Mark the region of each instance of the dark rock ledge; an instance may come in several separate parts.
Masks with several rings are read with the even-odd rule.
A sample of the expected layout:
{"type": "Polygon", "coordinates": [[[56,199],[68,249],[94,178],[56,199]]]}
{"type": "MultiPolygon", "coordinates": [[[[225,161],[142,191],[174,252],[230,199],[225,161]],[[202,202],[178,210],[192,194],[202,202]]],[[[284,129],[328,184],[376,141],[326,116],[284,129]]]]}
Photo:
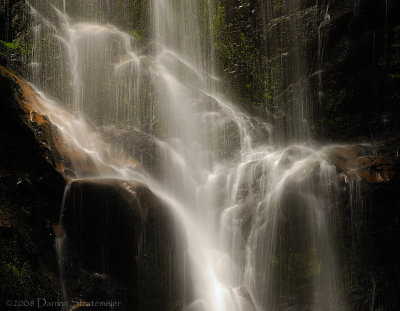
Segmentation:
{"type": "MultiPolygon", "coordinates": [[[[44,298],[48,301],[63,301],[55,248],[66,234],[63,244],[63,277],[69,300],[76,299],[83,301],[121,301],[119,310],[166,310],[180,305],[182,301],[182,292],[185,244],[181,239],[184,235],[179,229],[173,216],[165,206],[145,185],[113,179],[97,179],[69,181],[67,170],[74,153],[63,148],[63,140],[56,128],[41,111],[45,111],[33,89],[24,81],[5,68],[0,67],[0,228],[0,305],[4,306],[5,301],[44,298]],[[63,224],[59,224],[61,203],[65,187],[70,182],[64,211],[63,224]]],[[[88,161],[83,156],[82,163],[88,161]]]]}
{"type": "Polygon", "coordinates": [[[398,159],[394,157],[382,156],[375,156],[370,154],[370,152],[365,152],[364,148],[356,146],[342,146],[344,147],[337,146],[329,149],[327,153],[329,161],[336,166],[339,176],[338,174],[339,181],[346,182],[357,179],[358,177],[363,179],[367,184],[383,184],[393,182],[399,178],[400,163],[398,159]]]}

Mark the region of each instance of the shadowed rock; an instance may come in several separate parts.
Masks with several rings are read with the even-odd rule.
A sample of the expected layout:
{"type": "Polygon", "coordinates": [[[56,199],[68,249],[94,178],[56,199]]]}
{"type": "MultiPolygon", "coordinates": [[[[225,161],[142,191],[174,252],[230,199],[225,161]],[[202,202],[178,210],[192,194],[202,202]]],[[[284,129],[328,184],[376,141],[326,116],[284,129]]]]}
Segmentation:
{"type": "Polygon", "coordinates": [[[37,108],[40,104],[34,91],[28,84],[5,68],[0,67],[0,93],[2,99],[0,103],[1,110],[0,119],[0,176],[4,182],[10,183],[7,187],[14,183],[20,188],[33,188],[34,192],[46,194],[51,205],[51,210],[46,211],[47,217],[54,219],[58,218],[60,200],[65,186],[65,178],[55,169],[54,150],[52,146],[54,135],[53,129],[46,116],[40,113],[37,108]]]}
{"type": "MultiPolygon", "coordinates": [[[[64,213],[64,224],[59,223],[61,201],[66,183],[79,172],[87,171],[89,175],[95,175],[97,168],[88,155],[76,148],[62,134],[47,114],[48,110],[30,85],[6,69],[0,67],[0,92],[2,96],[0,120],[0,188],[3,199],[12,203],[14,210],[11,218],[7,209],[0,219],[1,230],[12,230],[4,227],[16,226],[14,232],[22,232],[21,240],[34,235],[31,248],[38,247],[38,253],[47,256],[46,263],[50,265],[52,284],[47,286],[57,286],[56,259],[54,255],[54,235],[59,242],[66,237],[61,267],[67,288],[68,298],[78,297],[86,301],[103,301],[108,299],[121,302],[120,310],[167,310],[182,304],[182,270],[185,265],[182,237],[172,216],[162,203],[145,185],[116,179],[90,179],[73,181],[67,196],[64,213]],[[19,208],[26,214],[27,200],[34,210],[29,223],[19,217],[19,208]],[[42,233],[46,234],[45,240],[42,233]]],[[[59,294],[47,291],[49,300],[57,301],[59,294]]],[[[61,109],[60,118],[71,117],[69,113],[61,109]]],[[[23,248],[27,243],[17,242],[23,248]]],[[[137,167],[133,159],[131,167],[137,167]]],[[[35,255],[35,261],[43,260],[35,255]]]]}
{"type": "Polygon", "coordinates": [[[69,244],[68,248],[70,255],[69,261],[73,263],[73,267],[66,270],[65,277],[72,294],[82,296],[86,299],[100,299],[106,297],[105,293],[111,289],[107,284],[101,289],[101,294],[86,289],[85,280],[80,284],[76,284],[76,277],[82,280],[88,279],[90,275],[104,275],[121,284],[115,293],[124,302],[125,306],[135,307],[139,310],[167,310],[175,304],[182,302],[183,268],[184,257],[181,238],[172,215],[163,205],[161,201],[143,184],[114,179],[92,179],[72,182],[66,202],[64,216],[64,222],[69,244]]]}

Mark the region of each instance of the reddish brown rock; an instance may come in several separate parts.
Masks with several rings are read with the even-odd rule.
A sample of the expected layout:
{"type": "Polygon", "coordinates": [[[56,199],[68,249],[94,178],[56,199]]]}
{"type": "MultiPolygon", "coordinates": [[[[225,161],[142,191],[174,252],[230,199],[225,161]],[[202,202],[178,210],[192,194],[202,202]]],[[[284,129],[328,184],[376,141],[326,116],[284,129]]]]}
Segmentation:
{"type": "MultiPolygon", "coordinates": [[[[48,269],[42,274],[52,276],[46,278],[46,290],[50,285],[58,290],[58,282],[55,276],[59,273],[54,252],[54,236],[63,237],[65,231],[68,238],[57,241],[65,260],[61,268],[71,297],[81,297],[86,301],[102,301],[106,298],[121,301],[127,306],[143,305],[146,310],[170,310],[180,303],[183,283],[181,270],[184,266],[185,250],[184,235],[179,228],[173,215],[147,186],[122,180],[87,180],[73,181],[65,203],[63,225],[59,225],[61,201],[67,180],[77,171],[90,170],[95,167],[87,155],[67,142],[68,138],[63,138],[52,115],[48,118],[39,97],[28,84],[4,68],[0,68],[0,93],[2,97],[0,104],[0,202],[3,212],[13,216],[14,225],[5,216],[0,218],[1,225],[15,227],[15,230],[8,230],[10,239],[16,237],[16,243],[9,243],[16,253],[33,267],[39,262],[48,269]],[[170,288],[172,292],[167,292],[164,288],[170,288]],[[33,252],[38,257],[30,256],[33,252]]],[[[129,160],[125,165],[136,168],[137,162],[129,160]]],[[[69,114],[60,109],[60,119],[69,114]]],[[[41,278],[35,278],[34,283],[41,284],[41,278]]]]}
{"type": "MultiPolygon", "coordinates": [[[[29,84],[8,70],[0,66],[0,74],[11,82],[11,86],[14,98],[14,109],[19,112],[19,117],[25,126],[29,128],[34,135],[37,143],[41,148],[43,157],[63,175],[64,179],[68,180],[71,175],[75,175],[71,163],[74,163],[76,169],[83,169],[95,171],[95,168],[87,155],[74,149],[72,144],[67,144],[64,138],[59,134],[57,129],[50,121],[46,114],[47,109],[43,104],[36,93],[29,84]]],[[[69,113],[64,111],[65,115],[69,113]]]]}
{"type": "Polygon", "coordinates": [[[12,222],[11,221],[8,217],[7,215],[0,215],[0,227],[4,227],[9,228],[12,226],[12,222]]]}
{"type": "Polygon", "coordinates": [[[355,146],[348,146],[344,147],[333,147],[329,149],[327,153],[329,161],[335,165],[339,173],[337,178],[341,181],[345,181],[349,178],[350,180],[360,177],[369,183],[388,183],[398,174],[400,166],[398,160],[390,157],[368,156],[364,156],[360,155],[362,150],[355,146]]]}

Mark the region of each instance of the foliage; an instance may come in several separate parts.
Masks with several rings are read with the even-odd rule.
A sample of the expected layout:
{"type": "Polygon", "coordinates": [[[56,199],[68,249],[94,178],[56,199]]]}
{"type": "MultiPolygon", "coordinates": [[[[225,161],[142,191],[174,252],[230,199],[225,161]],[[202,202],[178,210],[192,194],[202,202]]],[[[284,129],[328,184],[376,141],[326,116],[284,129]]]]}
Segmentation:
{"type": "Polygon", "coordinates": [[[132,36],[138,40],[141,40],[142,38],[142,36],[135,30],[131,30],[130,33],[132,36]]]}
{"type": "Polygon", "coordinates": [[[16,49],[18,48],[18,44],[14,42],[6,42],[2,40],[0,40],[0,44],[1,43],[6,47],[12,49],[16,49]]]}
{"type": "Polygon", "coordinates": [[[258,23],[261,13],[259,4],[255,1],[220,1],[217,3],[213,19],[214,37],[214,45],[217,61],[217,65],[230,86],[229,91],[233,93],[243,107],[264,116],[271,99],[274,83],[272,75],[267,74],[267,60],[264,55],[262,29],[258,23]]]}
{"type": "Polygon", "coordinates": [[[20,37],[16,39],[15,39],[11,42],[0,40],[0,43],[5,47],[10,50],[12,50],[17,53],[22,54],[29,56],[30,54],[30,49],[28,48],[28,44],[22,42],[22,38],[20,37]]]}

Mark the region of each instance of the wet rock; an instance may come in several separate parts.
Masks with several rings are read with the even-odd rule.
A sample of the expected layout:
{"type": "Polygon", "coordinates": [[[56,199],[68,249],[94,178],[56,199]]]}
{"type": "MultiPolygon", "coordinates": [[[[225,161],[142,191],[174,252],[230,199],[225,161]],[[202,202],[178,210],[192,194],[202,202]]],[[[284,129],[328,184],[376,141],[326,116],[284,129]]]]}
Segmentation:
{"type": "MultiPolygon", "coordinates": [[[[55,169],[55,157],[52,145],[52,140],[54,136],[54,132],[47,118],[37,110],[40,104],[32,88],[25,82],[5,68],[0,67],[0,94],[3,99],[0,105],[1,112],[0,117],[0,142],[2,151],[0,154],[0,175],[9,180],[16,179],[15,184],[19,187],[27,190],[31,188],[48,193],[52,200],[58,201],[63,192],[65,184],[65,180],[62,175],[55,169]]],[[[58,211],[59,206],[58,202],[56,208],[58,211]]]]}
{"type": "Polygon", "coordinates": [[[338,177],[340,181],[346,182],[348,179],[353,180],[360,177],[368,183],[374,184],[379,183],[386,183],[391,182],[398,173],[400,168],[400,164],[397,159],[389,157],[369,156],[361,155],[362,150],[360,148],[352,146],[346,147],[331,147],[327,154],[329,161],[334,164],[339,172],[338,177]]]}
{"type": "Polygon", "coordinates": [[[30,297],[44,297],[56,302],[59,296],[58,290],[57,267],[54,249],[54,237],[49,230],[47,219],[57,220],[59,215],[60,201],[65,185],[65,179],[55,168],[53,160],[53,152],[46,137],[46,133],[50,133],[50,128],[46,118],[36,113],[34,107],[36,96],[28,84],[4,68],[0,67],[0,181],[0,238],[0,278],[2,282],[0,289],[0,300],[13,299],[26,299],[30,297]]]}
{"type": "Polygon", "coordinates": [[[172,305],[180,302],[182,298],[182,264],[184,260],[184,250],[181,246],[183,235],[176,229],[177,225],[173,216],[158,198],[143,184],[114,179],[91,179],[72,182],[66,202],[64,214],[64,227],[67,234],[69,258],[65,258],[73,268],[66,272],[65,278],[71,295],[78,295],[88,301],[95,299],[102,299],[106,297],[123,301],[124,307],[134,306],[139,310],[168,310],[172,305]],[[95,292],[87,283],[89,279],[76,284],[76,278],[84,280],[84,275],[108,275],[113,281],[119,284],[114,291],[117,297],[107,295],[108,288],[110,282],[106,282],[95,292]]]}
{"type": "Polygon", "coordinates": [[[399,163],[392,158],[384,157],[361,157],[356,159],[357,167],[356,171],[349,174],[356,175],[363,177],[367,182],[372,183],[386,183],[391,181],[399,170],[399,163]]]}
{"type": "MultiPolygon", "coordinates": [[[[80,150],[76,144],[61,135],[57,127],[48,118],[49,110],[42,104],[41,100],[29,84],[6,69],[0,66],[1,84],[2,89],[1,92],[7,100],[4,104],[4,120],[1,129],[4,134],[4,140],[8,140],[6,145],[11,153],[17,153],[9,157],[7,160],[14,170],[20,169],[19,165],[13,164],[13,162],[19,163],[25,161],[30,166],[38,165],[34,161],[26,158],[26,155],[34,151],[28,150],[24,150],[16,144],[22,139],[12,140],[19,135],[25,135],[27,136],[25,149],[34,148],[36,153],[47,162],[45,170],[50,170],[53,174],[66,180],[77,177],[77,171],[82,175],[96,175],[97,169],[95,165],[88,155],[80,150]],[[13,128],[15,124],[18,124],[23,128],[19,129],[27,133],[14,133],[18,129],[13,128]]],[[[64,110],[59,109],[59,118],[63,118],[73,120],[73,116],[64,110]]]]}
{"type": "MultiPolygon", "coordinates": [[[[395,46],[398,42],[398,31],[396,27],[400,23],[399,15],[391,13],[399,11],[399,2],[394,2],[390,5],[384,2],[354,1],[333,1],[329,6],[330,24],[321,31],[321,43],[325,46],[322,65],[322,89],[323,95],[320,99],[323,117],[320,122],[321,131],[315,132],[323,134],[319,137],[324,140],[328,138],[332,140],[350,142],[357,141],[376,140],[382,142],[386,141],[393,146],[391,140],[396,139],[398,148],[399,127],[398,82],[390,75],[399,72],[399,63],[395,60],[397,53],[395,46]]],[[[316,81],[314,88],[318,89],[316,81]]]]}
{"type": "MultiPolygon", "coordinates": [[[[183,233],[178,230],[175,220],[162,203],[145,185],[119,180],[85,180],[72,182],[66,203],[63,224],[59,223],[60,207],[66,181],[87,170],[87,175],[94,175],[96,168],[88,156],[76,149],[63,138],[46,114],[46,109],[32,88],[25,82],[6,69],[0,67],[0,93],[4,99],[1,103],[0,126],[0,211],[6,214],[0,218],[0,226],[7,227],[12,225],[9,215],[15,220],[15,229],[4,237],[10,240],[10,249],[0,254],[0,264],[11,261],[7,254],[15,254],[24,265],[16,268],[35,267],[40,263],[40,272],[26,271],[33,283],[38,282],[38,290],[46,287],[45,296],[54,302],[61,296],[58,292],[57,265],[54,250],[54,241],[66,248],[62,260],[68,293],[85,301],[102,301],[106,298],[124,303],[119,310],[166,310],[182,303],[182,271],[184,264],[183,233]],[[44,280],[47,274],[53,280],[46,286],[44,280]],[[27,256],[23,255],[26,247],[30,249],[27,256]]],[[[27,298],[33,291],[31,283],[25,281],[20,298],[27,298]]],[[[14,280],[11,276],[9,289],[14,292],[21,280],[14,280]]],[[[132,160],[132,166],[137,166],[136,162],[132,160]]],[[[46,297],[37,293],[36,297],[46,297]]]]}
{"type": "Polygon", "coordinates": [[[125,154],[135,158],[147,172],[157,175],[160,170],[160,160],[158,157],[158,147],[154,138],[154,137],[141,131],[134,127],[130,126],[121,126],[107,125],[109,126],[104,126],[100,129],[103,137],[107,143],[121,150],[124,150],[125,154]]]}
{"type": "Polygon", "coordinates": [[[312,153],[309,149],[295,146],[291,146],[286,149],[279,162],[279,165],[283,168],[289,168],[295,163],[301,159],[305,159],[307,157],[312,153]]]}
{"type": "Polygon", "coordinates": [[[0,215],[0,227],[4,227],[9,228],[12,226],[12,222],[11,221],[7,215],[0,215]]]}

